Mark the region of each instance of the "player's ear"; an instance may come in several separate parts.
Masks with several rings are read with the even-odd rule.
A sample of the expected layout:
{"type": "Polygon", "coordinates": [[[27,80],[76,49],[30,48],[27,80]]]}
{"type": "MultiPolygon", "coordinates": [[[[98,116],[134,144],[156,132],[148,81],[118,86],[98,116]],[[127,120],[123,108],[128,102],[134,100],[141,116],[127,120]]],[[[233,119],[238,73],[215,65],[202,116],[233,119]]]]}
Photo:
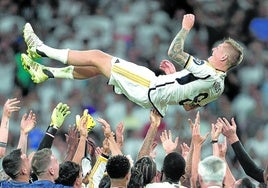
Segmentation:
{"type": "Polygon", "coordinates": [[[221,58],[221,61],[227,61],[228,57],[228,55],[227,54],[223,54],[221,58]]]}

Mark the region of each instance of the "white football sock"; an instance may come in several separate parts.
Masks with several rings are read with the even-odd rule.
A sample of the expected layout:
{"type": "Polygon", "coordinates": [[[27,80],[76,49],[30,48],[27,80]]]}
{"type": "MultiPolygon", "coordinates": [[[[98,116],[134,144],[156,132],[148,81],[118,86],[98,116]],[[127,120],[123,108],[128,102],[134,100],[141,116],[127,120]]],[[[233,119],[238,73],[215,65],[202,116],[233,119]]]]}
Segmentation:
{"type": "Polygon", "coordinates": [[[63,63],[63,64],[67,64],[68,56],[69,49],[56,49],[48,46],[44,44],[41,45],[41,46],[37,48],[38,50],[42,52],[50,58],[53,59],[57,60],[63,63]]]}
{"type": "Polygon", "coordinates": [[[73,74],[74,66],[66,66],[68,67],[58,68],[50,67],[46,67],[46,69],[50,71],[52,73],[55,78],[63,78],[74,79],[73,76],[73,74]]]}

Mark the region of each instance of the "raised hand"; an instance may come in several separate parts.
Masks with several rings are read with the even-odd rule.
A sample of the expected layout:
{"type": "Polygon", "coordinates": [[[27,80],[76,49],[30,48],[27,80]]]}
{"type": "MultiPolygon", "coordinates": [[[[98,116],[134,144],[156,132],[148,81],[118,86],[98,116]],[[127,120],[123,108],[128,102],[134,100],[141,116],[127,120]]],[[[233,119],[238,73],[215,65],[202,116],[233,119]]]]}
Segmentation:
{"type": "Polygon", "coordinates": [[[183,144],[180,144],[181,149],[183,158],[186,160],[188,155],[190,151],[190,147],[185,143],[181,143],[183,144]]]}
{"type": "MultiPolygon", "coordinates": [[[[95,155],[97,159],[103,152],[103,147],[101,147],[97,146],[95,150],[95,155]]],[[[107,153],[107,155],[108,155],[108,154],[107,153]]]]}
{"type": "Polygon", "coordinates": [[[225,136],[224,139],[223,143],[218,143],[218,149],[219,157],[223,159],[225,159],[226,154],[227,150],[227,140],[225,136]]]}
{"type": "Polygon", "coordinates": [[[21,124],[20,125],[22,133],[27,134],[35,127],[36,123],[36,117],[35,112],[34,114],[31,110],[29,113],[30,114],[25,113],[22,118],[21,120],[21,124]]]}
{"type": "Polygon", "coordinates": [[[77,129],[80,133],[81,136],[85,136],[86,137],[88,132],[87,131],[87,127],[88,121],[92,121],[88,119],[90,118],[89,117],[87,114],[86,116],[87,110],[85,110],[82,117],[80,118],[79,114],[78,116],[77,114],[76,119],[79,124],[77,124],[77,129]]]}
{"type": "Polygon", "coordinates": [[[198,125],[196,124],[200,125],[200,115],[199,110],[196,115],[195,122],[194,122],[190,119],[188,119],[189,124],[191,131],[192,132],[195,125],[198,125]]]}
{"type": "Polygon", "coordinates": [[[65,119],[71,112],[69,110],[69,106],[67,104],[59,103],[54,109],[51,116],[51,123],[50,125],[57,129],[59,129],[62,125],[65,119]]]}
{"type": "Polygon", "coordinates": [[[13,112],[18,111],[21,109],[19,108],[21,107],[17,106],[20,102],[21,101],[16,98],[11,98],[13,99],[8,99],[5,103],[3,107],[3,112],[2,116],[5,117],[10,118],[10,117],[12,113],[13,112]]]}
{"type": "Polygon", "coordinates": [[[105,137],[108,138],[112,135],[111,127],[110,124],[107,123],[106,120],[102,119],[103,118],[98,118],[97,120],[102,126],[104,134],[105,137]]]}
{"type": "Polygon", "coordinates": [[[182,28],[183,28],[188,31],[190,31],[194,24],[195,20],[195,16],[192,14],[187,14],[185,15],[184,15],[182,23],[182,28]]]}
{"type": "Polygon", "coordinates": [[[111,152],[110,149],[109,142],[108,138],[106,138],[103,140],[102,153],[104,154],[108,156],[109,156],[110,152],[111,152]]]}
{"type": "Polygon", "coordinates": [[[201,136],[200,133],[200,124],[197,124],[197,125],[193,127],[192,137],[192,141],[194,145],[202,145],[205,141],[207,138],[209,134],[208,132],[205,136],[201,136]]]}
{"type": "MultiPolygon", "coordinates": [[[[83,112],[83,116],[81,118],[83,118],[87,117],[88,120],[87,121],[86,128],[87,126],[87,131],[89,132],[95,127],[96,123],[91,115],[89,114],[87,109],[86,108],[83,112]]],[[[80,121],[80,117],[78,114],[76,117],[76,124],[78,125],[80,124],[79,120],[80,121]]]]}
{"type": "Polygon", "coordinates": [[[171,130],[167,131],[168,130],[164,130],[160,136],[160,139],[162,143],[162,145],[167,155],[168,154],[174,151],[175,151],[178,145],[178,141],[179,139],[180,138],[176,137],[174,143],[172,140],[172,135],[171,130]]]}
{"type": "Polygon", "coordinates": [[[194,145],[198,145],[201,146],[207,138],[209,134],[208,132],[205,136],[201,136],[200,133],[200,117],[199,110],[196,115],[195,122],[193,123],[191,119],[188,120],[192,131],[192,142],[194,145]]]}
{"type": "Polygon", "coordinates": [[[222,131],[223,125],[223,124],[218,117],[216,124],[212,123],[211,126],[211,140],[214,141],[218,141],[218,139],[222,131]]]}
{"type": "Polygon", "coordinates": [[[79,138],[77,129],[75,125],[74,126],[70,126],[68,130],[68,134],[65,134],[66,142],[67,144],[71,144],[75,143],[78,144],[79,138]]]}
{"type": "Polygon", "coordinates": [[[150,112],[150,119],[151,125],[149,126],[153,126],[158,127],[160,125],[162,118],[159,114],[155,109],[152,109],[150,112]]]}
{"type": "Polygon", "coordinates": [[[162,60],[160,63],[160,64],[159,68],[165,72],[167,74],[172,74],[176,72],[176,68],[175,68],[174,64],[167,60],[162,60]]]}
{"type": "Polygon", "coordinates": [[[117,125],[115,135],[116,133],[116,141],[119,147],[122,149],[124,140],[124,134],[123,136],[124,132],[124,124],[121,122],[117,125]]]}
{"type": "Polygon", "coordinates": [[[239,139],[236,133],[237,126],[235,121],[233,117],[231,120],[231,125],[229,122],[226,118],[220,118],[219,120],[223,125],[222,129],[222,133],[228,140],[230,144],[235,143],[233,142],[239,141],[239,139]]]}
{"type": "Polygon", "coordinates": [[[67,145],[67,151],[65,156],[64,161],[72,160],[77,149],[78,144],[79,140],[78,129],[77,131],[76,125],[71,126],[71,124],[68,129],[68,134],[65,134],[66,141],[67,145]]]}

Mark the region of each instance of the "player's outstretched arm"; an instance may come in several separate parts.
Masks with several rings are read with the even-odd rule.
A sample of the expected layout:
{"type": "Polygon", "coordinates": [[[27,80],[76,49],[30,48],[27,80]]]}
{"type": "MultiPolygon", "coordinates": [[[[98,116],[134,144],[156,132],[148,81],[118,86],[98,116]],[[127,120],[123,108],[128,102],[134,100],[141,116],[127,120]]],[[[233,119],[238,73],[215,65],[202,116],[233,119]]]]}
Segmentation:
{"type": "Polygon", "coordinates": [[[169,48],[168,52],[168,56],[173,60],[182,66],[184,66],[187,61],[189,57],[189,54],[185,52],[184,51],[184,42],[187,36],[187,35],[193,26],[194,25],[195,17],[193,14],[185,14],[182,21],[182,27],[181,29],[175,37],[172,42],[169,48]]]}

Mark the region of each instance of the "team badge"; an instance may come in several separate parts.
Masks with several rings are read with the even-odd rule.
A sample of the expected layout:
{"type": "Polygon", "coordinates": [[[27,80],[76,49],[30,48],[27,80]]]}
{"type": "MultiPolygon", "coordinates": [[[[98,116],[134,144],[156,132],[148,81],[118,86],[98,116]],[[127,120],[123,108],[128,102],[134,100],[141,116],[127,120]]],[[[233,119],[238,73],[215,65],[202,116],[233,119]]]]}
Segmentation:
{"type": "Polygon", "coordinates": [[[193,62],[198,65],[201,65],[205,63],[204,61],[196,58],[193,58],[193,62]]]}
{"type": "Polygon", "coordinates": [[[216,93],[219,93],[221,89],[220,84],[219,82],[215,82],[213,85],[213,87],[216,93]]]}

